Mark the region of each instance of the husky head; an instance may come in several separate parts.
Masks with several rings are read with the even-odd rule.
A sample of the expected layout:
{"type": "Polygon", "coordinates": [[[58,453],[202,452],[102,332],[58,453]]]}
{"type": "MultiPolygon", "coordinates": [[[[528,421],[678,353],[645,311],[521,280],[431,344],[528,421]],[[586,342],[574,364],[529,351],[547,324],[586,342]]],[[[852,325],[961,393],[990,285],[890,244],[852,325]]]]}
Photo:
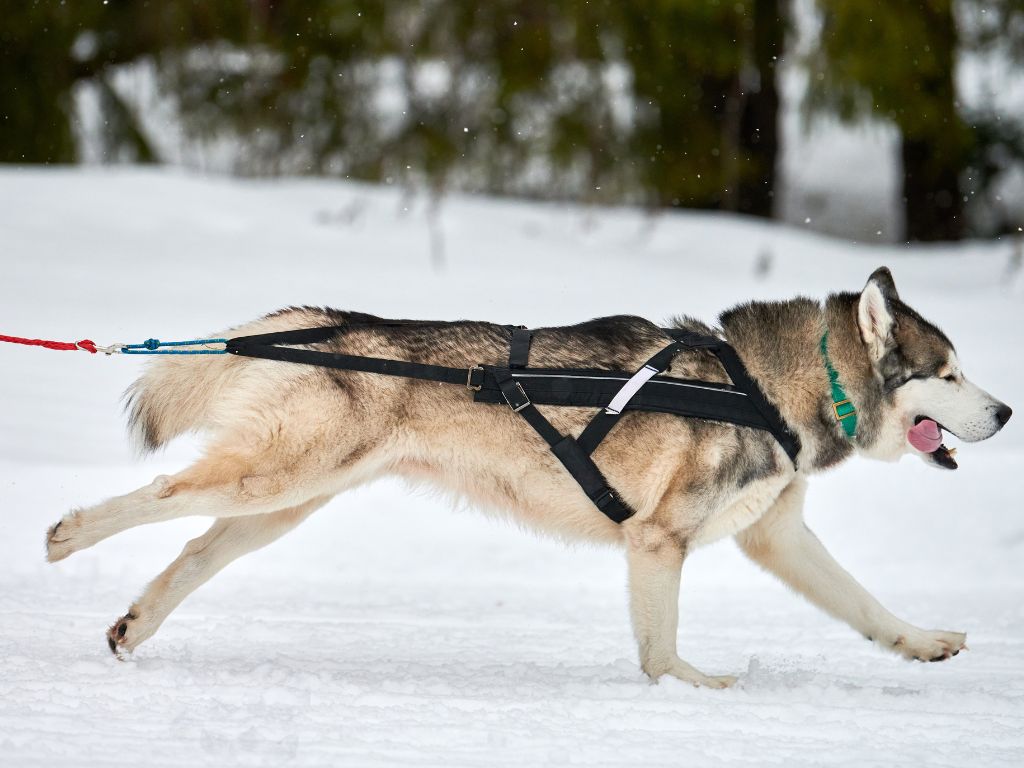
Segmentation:
{"type": "Polygon", "coordinates": [[[944,333],[900,300],[892,276],[883,266],[872,274],[856,303],[856,322],[873,378],[862,394],[865,408],[855,402],[867,428],[863,436],[858,432],[858,442],[863,453],[884,460],[894,460],[907,453],[915,453],[931,466],[956,470],[955,451],[946,447],[943,441],[943,430],[966,442],[975,442],[989,438],[1004,426],[1012,413],[1010,408],[967,379],[954,348],[944,333]]]}

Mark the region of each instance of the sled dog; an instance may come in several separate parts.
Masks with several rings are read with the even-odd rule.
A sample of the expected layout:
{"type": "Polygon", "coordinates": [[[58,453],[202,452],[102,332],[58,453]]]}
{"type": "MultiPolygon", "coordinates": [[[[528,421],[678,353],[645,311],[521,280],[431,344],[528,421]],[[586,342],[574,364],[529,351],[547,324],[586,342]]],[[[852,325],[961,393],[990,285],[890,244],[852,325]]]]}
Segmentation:
{"type": "MultiPolygon", "coordinates": [[[[631,617],[642,669],[653,681],[666,674],[713,689],[727,687],[736,677],[706,675],[677,655],[678,595],[682,562],[693,549],[730,535],[754,562],[879,646],[914,660],[950,659],[964,647],[964,633],[918,629],[888,611],[836,563],[802,519],[807,477],[858,454],[890,462],[910,453],[939,470],[956,469],[955,451],[944,444],[945,432],[969,443],[990,438],[1007,423],[1012,410],[967,379],[949,338],[900,299],[889,270],[880,267],[859,293],[839,292],[820,302],[806,298],[741,304],[722,313],[715,328],[683,316],[672,325],[727,340],[802,445],[795,466],[768,431],[654,412],[627,412],[594,454],[594,460],[636,514],[619,525],[599,512],[528,424],[508,407],[474,402],[466,387],[230,355],[167,357],[153,361],[126,394],[132,434],[144,450],[153,450],[191,429],[208,436],[205,454],[194,465],[122,496],[68,514],[46,533],[47,558],[54,563],[130,527],[196,514],[215,518],[208,531],[192,541],[106,634],[114,654],[130,653],[153,634],[183,599],[236,558],[272,543],[341,492],[386,474],[430,482],[486,508],[564,538],[580,538],[621,545],[627,554],[631,617]],[[836,403],[830,372],[850,403],[836,403]],[[858,418],[852,435],[843,415],[853,408],[858,418]]],[[[223,334],[224,338],[302,328],[360,324],[315,347],[320,350],[457,367],[504,364],[510,351],[507,327],[483,322],[419,322],[374,328],[372,316],[317,307],[286,308],[223,334]]],[[[617,316],[534,331],[529,365],[635,371],[667,342],[658,326],[637,317],[617,316]]],[[[720,362],[704,350],[682,350],[665,374],[677,378],[729,384],[720,362]]],[[[560,433],[577,436],[596,408],[538,406],[560,433]]]]}

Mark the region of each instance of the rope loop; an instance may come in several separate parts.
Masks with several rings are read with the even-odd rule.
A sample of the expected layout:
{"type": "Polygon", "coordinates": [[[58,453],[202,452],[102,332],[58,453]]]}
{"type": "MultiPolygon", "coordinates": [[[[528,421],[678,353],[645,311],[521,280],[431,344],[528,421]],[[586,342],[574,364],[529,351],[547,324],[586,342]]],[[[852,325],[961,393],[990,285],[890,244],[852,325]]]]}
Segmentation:
{"type": "Polygon", "coordinates": [[[75,342],[63,342],[39,339],[0,335],[0,342],[5,342],[31,346],[36,346],[61,351],[67,351],[82,350],[95,354],[97,350],[95,343],[89,339],[85,339],[75,342]]]}

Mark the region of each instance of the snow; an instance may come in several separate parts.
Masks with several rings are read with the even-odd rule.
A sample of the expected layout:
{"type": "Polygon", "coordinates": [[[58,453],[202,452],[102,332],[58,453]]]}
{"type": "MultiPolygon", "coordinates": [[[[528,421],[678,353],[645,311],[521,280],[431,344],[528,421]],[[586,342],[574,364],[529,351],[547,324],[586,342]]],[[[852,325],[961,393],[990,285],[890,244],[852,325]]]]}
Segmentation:
{"type": "MultiPolygon", "coordinates": [[[[0,765],[444,765],[1010,765],[1024,762],[1024,524],[1020,515],[1024,435],[1016,420],[989,442],[961,447],[961,470],[942,474],[911,458],[892,466],[857,459],[812,482],[807,520],[842,563],[899,616],[928,628],[968,631],[970,650],[943,664],[912,664],[889,656],[803,602],[749,563],[728,540],[696,552],[684,566],[680,634],[681,655],[707,673],[741,675],[737,688],[713,692],[666,679],[653,687],[640,675],[629,630],[622,553],[543,540],[389,481],[342,495],[282,541],[235,563],[186,601],[128,663],[113,659],[102,632],[205,522],[191,519],[128,531],[54,566],[43,563],[43,531],[70,508],[135,488],[188,462],[198,448],[187,440],[154,457],[136,461],[126,445],[118,395],[140,370],[141,361],[1,345],[0,366],[0,765]]],[[[100,343],[195,337],[290,303],[319,303],[401,317],[478,318],[540,326],[627,311],[659,320],[680,312],[710,319],[736,301],[858,289],[873,268],[888,263],[904,298],[953,337],[968,376],[1014,406],[1024,401],[1024,360],[1019,356],[1022,284],[1008,241],[929,248],[855,245],[776,225],[722,215],[679,213],[653,217],[626,209],[585,208],[457,197],[446,200],[431,225],[429,202],[392,189],[324,181],[244,181],[127,167],[121,169],[0,169],[0,333],[68,340],[89,337],[100,343]]]]}

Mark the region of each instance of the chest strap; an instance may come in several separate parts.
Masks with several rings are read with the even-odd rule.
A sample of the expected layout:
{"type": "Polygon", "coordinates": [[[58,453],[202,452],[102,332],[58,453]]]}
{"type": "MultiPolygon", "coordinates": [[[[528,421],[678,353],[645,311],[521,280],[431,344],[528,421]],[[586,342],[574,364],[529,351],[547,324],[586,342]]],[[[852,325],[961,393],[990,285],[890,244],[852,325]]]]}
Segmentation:
{"type": "Polygon", "coordinates": [[[598,509],[617,524],[633,516],[636,512],[619,498],[589,455],[573,437],[562,435],[534,406],[520,382],[515,379],[509,369],[492,369],[491,373],[509,407],[525,419],[548,444],[554,454],[598,509]]]}

